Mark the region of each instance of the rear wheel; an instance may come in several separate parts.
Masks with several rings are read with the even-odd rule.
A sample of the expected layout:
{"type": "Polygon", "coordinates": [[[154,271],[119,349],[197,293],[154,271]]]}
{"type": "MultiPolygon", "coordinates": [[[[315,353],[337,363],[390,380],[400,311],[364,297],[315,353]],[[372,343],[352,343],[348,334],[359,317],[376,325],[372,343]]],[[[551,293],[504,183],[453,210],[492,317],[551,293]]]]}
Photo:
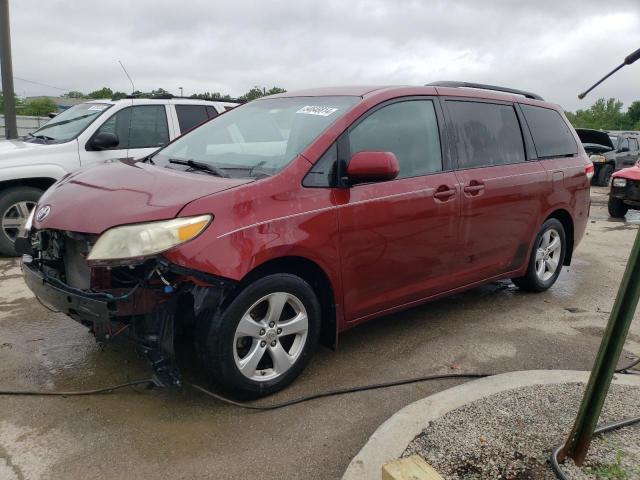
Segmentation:
{"type": "Polygon", "coordinates": [[[614,173],[614,169],[613,165],[609,164],[605,164],[600,167],[596,176],[594,178],[596,179],[593,185],[607,187],[612,174],[614,173]]]}
{"type": "Polygon", "coordinates": [[[566,240],[564,227],[560,221],[554,218],[545,221],[540,230],[536,238],[529,262],[526,274],[522,277],[511,279],[520,289],[535,292],[541,292],[548,289],[554,284],[558,277],[562,267],[566,253],[566,240]]]}
{"type": "Polygon", "coordinates": [[[202,320],[206,331],[200,349],[203,365],[211,375],[214,382],[234,396],[240,398],[255,398],[273,393],[289,385],[304,369],[317,345],[320,328],[320,307],[317,297],[309,284],[299,277],[289,274],[275,274],[258,279],[239,293],[223,312],[202,320]]]}
{"type": "Polygon", "coordinates": [[[618,218],[623,218],[626,214],[629,208],[621,199],[610,196],[608,202],[608,211],[611,217],[618,218]]]}
{"type": "Polygon", "coordinates": [[[0,254],[10,256],[17,256],[14,247],[15,239],[23,228],[31,211],[35,206],[38,200],[42,194],[42,190],[32,187],[22,186],[18,186],[0,192],[0,221],[1,225],[0,234],[0,254]]]}

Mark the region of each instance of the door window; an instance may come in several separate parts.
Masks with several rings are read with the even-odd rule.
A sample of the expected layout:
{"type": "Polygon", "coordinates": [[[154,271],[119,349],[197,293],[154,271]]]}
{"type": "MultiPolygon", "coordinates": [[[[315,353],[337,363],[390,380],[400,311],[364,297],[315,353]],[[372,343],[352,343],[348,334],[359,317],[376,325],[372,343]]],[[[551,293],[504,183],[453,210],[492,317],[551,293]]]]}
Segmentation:
{"type": "Polygon", "coordinates": [[[115,149],[152,148],[163,146],[169,142],[169,136],[166,113],[164,105],[141,105],[122,109],[113,115],[97,130],[96,134],[103,132],[113,133],[118,136],[119,144],[115,149]]]}
{"type": "Polygon", "coordinates": [[[629,139],[630,143],[630,150],[634,151],[638,151],[639,149],[639,147],[638,140],[634,138],[631,138],[629,139]]]}
{"type": "Polygon", "coordinates": [[[532,135],[537,153],[539,158],[570,156],[577,153],[577,145],[574,137],[569,127],[558,112],[552,109],[521,104],[521,108],[532,135]]]}
{"type": "Polygon", "coordinates": [[[390,104],[377,110],[355,126],[349,133],[350,155],[363,151],[382,151],[394,153],[400,165],[400,170],[398,178],[404,178],[422,175],[442,170],[442,157],[437,120],[434,106],[432,100],[411,100],[390,104]]]}
{"type": "Polygon", "coordinates": [[[514,107],[510,105],[465,101],[447,101],[447,107],[453,126],[453,134],[457,150],[458,168],[472,168],[503,165],[524,162],[525,158],[524,146],[522,134],[514,107]]]}
{"type": "Polygon", "coordinates": [[[181,133],[185,133],[185,132],[209,119],[206,106],[204,105],[175,105],[179,125],[181,133]]]}
{"type": "Polygon", "coordinates": [[[629,150],[630,145],[629,144],[629,139],[627,138],[623,138],[620,143],[619,146],[619,150],[621,150],[625,149],[629,150]]]}

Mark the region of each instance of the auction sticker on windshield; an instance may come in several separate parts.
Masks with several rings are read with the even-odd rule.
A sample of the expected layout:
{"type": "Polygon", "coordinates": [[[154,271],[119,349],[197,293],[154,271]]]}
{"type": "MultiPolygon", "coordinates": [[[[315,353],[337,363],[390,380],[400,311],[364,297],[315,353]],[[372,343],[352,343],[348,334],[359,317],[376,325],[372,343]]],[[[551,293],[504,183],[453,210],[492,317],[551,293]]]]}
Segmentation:
{"type": "Polygon", "coordinates": [[[107,107],[107,105],[93,105],[86,110],[91,111],[101,111],[106,109],[107,107]]]}
{"type": "Polygon", "coordinates": [[[303,107],[295,113],[306,114],[324,116],[328,116],[338,110],[338,108],[319,106],[307,106],[303,107]]]}

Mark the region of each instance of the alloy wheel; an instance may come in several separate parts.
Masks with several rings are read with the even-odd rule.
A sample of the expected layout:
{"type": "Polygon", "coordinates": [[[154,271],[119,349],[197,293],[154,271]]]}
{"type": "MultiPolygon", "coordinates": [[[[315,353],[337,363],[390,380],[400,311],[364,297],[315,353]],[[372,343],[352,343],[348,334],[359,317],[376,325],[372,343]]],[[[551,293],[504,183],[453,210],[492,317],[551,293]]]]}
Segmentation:
{"type": "Polygon", "coordinates": [[[236,366],[243,375],[253,381],[266,381],[280,377],[294,365],[304,350],[309,328],[309,322],[307,312],[301,300],[294,295],[284,292],[274,292],[263,297],[254,303],[242,316],[235,331],[233,353],[236,366]]]}
{"type": "Polygon", "coordinates": [[[562,246],[560,234],[556,229],[552,228],[544,232],[539,241],[536,252],[535,263],[536,273],[539,279],[545,282],[552,278],[559,267],[559,262],[562,246]]]}
{"type": "Polygon", "coordinates": [[[27,219],[31,211],[35,206],[37,202],[29,201],[22,201],[11,205],[9,207],[4,213],[2,219],[2,229],[5,235],[13,242],[24,228],[27,219]]]}

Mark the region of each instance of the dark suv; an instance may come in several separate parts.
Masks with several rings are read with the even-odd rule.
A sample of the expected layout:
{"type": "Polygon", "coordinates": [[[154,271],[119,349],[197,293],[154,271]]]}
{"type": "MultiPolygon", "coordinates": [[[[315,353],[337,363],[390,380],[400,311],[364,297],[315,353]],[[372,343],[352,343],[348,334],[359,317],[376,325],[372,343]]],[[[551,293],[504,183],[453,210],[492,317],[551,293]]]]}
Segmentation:
{"type": "Polygon", "coordinates": [[[160,380],[177,382],[173,345],[174,331],[191,332],[202,363],[214,380],[238,396],[261,396],[284,388],[303,370],[319,340],[335,346],[340,333],[362,322],[495,280],[509,278],[522,289],[538,292],[551,288],[585,232],[590,204],[589,182],[594,168],[560,107],[529,93],[472,84],[443,83],[433,86],[327,88],[276,95],[253,101],[210,120],[140,162],[129,160],[100,165],[65,177],[43,195],[30,222],[28,237],[16,242],[24,254],[24,280],[40,299],[88,326],[102,342],[118,334],[130,336],[149,356],[160,380]]]}
{"type": "Polygon", "coordinates": [[[640,157],[640,134],[637,132],[607,132],[585,129],[576,129],[576,130],[584,145],[585,150],[591,155],[589,159],[593,162],[595,169],[595,173],[591,183],[596,186],[608,186],[611,176],[614,172],[634,165],[640,157]]]}

